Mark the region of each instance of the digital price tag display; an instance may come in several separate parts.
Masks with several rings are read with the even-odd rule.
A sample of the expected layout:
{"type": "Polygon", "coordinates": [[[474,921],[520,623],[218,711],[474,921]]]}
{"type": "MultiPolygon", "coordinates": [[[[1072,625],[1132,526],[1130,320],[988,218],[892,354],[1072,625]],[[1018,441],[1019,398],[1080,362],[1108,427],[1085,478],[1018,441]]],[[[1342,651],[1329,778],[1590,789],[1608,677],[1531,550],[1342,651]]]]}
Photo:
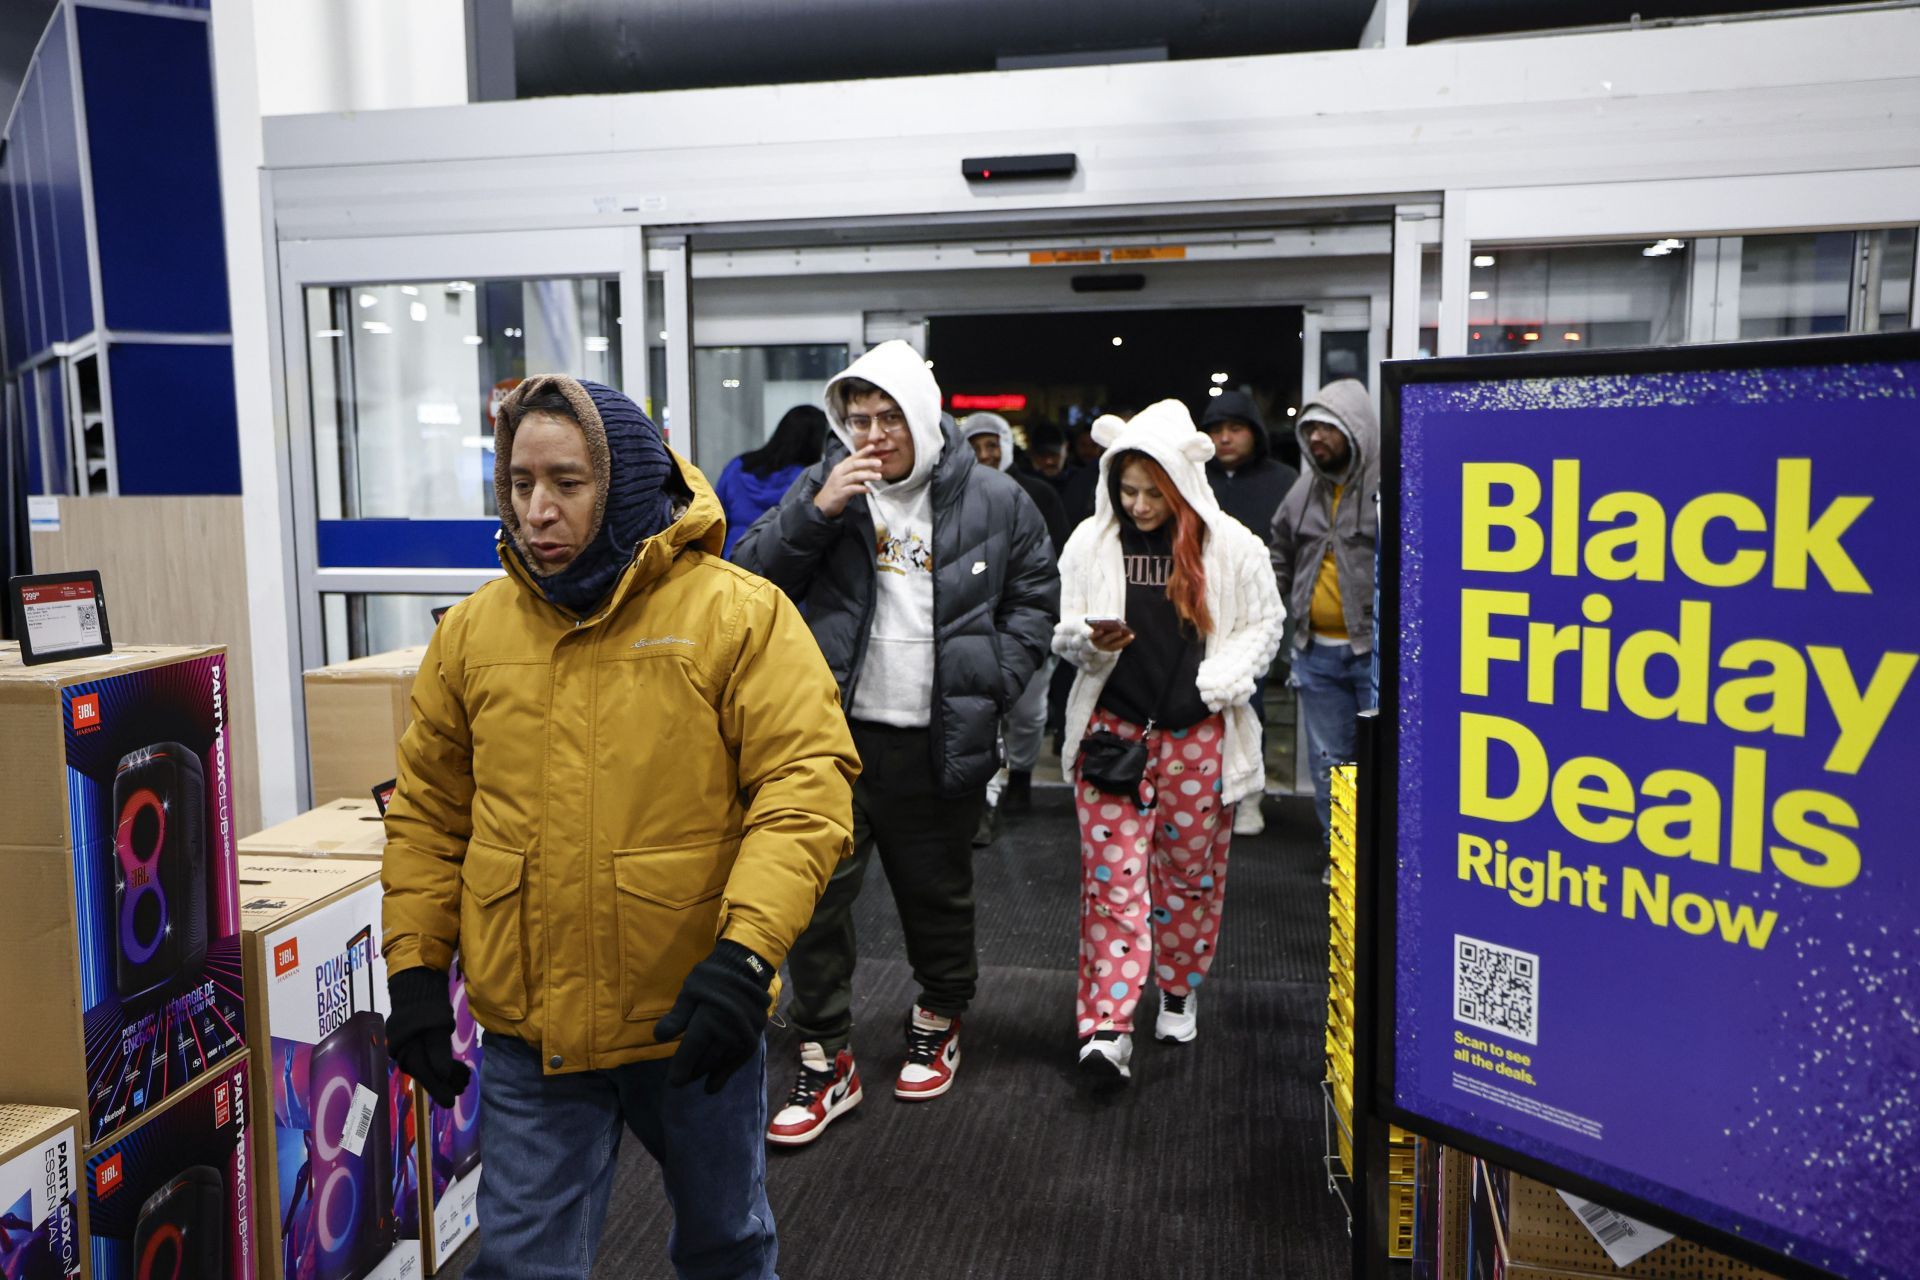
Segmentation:
{"type": "Polygon", "coordinates": [[[20,643],[23,664],[32,665],[112,652],[106,601],[98,572],[89,570],[11,577],[9,593],[13,630],[20,643]]]}
{"type": "Polygon", "coordinates": [[[397,778],[388,780],[376,785],[371,789],[379,814],[384,816],[397,789],[397,778]]]}

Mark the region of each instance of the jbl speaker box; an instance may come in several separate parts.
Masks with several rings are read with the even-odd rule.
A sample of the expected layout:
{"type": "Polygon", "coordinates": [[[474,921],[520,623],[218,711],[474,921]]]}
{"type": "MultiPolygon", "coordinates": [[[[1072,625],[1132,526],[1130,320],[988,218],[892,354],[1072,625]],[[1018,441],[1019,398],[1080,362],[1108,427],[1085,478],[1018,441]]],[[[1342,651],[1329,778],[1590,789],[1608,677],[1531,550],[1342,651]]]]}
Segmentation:
{"type": "Polygon", "coordinates": [[[80,1211],[78,1201],[82,1174],[76,1112],[64,1108],[0,1105],[0,1280],[66,1280],[83,1275],[80,1211]]]}
{"type": "Polygon", "coordinates": [[[109,1144],[93,1151],[87,1161],[87,1238],[93,1280],[246,1280],[254,1276],[256,1254],[252,1218],[254,1152],[250,1144],[248,1067],[244,1052],[109,1144]]]}
{"type": "Polygon", "coordinates": [[[244,1050],[245,1026],[231,796],[234,780],[228,728],[231,706],[224,652],[218,648],[124,647],[113,654],[33,667],[21,666],[17,646],[5,645],[0,657],[0,813],[6,814],[7,875],[0,907],[0,981],[8,990],[34,993],[10,1009],[9,1051],[0,1055],[0,1097],[80,1111],[83,1144],[99,1144],[244,1050]]]}
{"type": "Polygon", "coordinates": [[[374,786],[397,775],[397,745],[410,720],[410,692],[425,649],[419,646],[331,664],[305,673],[308,739],[313,800],[318,804],[344,798],[368,798],[374,786]]]}
{"type": "Polygon", "coordinates": [[[335,800],[237,842],[241,855],[294,856],[382,859],[386,841],[383,819],[374,800],[370,797],[335,800]]]}
{"type": "Polygon", "coordinates": [[[280,1280],[402,1280],[422,1274],[419,1130],[412,1082],[390,1059],[386,1037],[386,965],[379,948],[382,891],[378,864],[361,860],[244,856],[240,864],[248,973],[254,998],[256,1128],[263,1135],[258,1216],[264,1276],[280,1280]]]}
{"type": "Polygon", "coordinates": [[[422,1150],[421,1217],[428,1273],[436,1273],[479,1226],[477,1200],[480,1168],[480,1079],[483,1031],[472,1016],[457,955],[448,981],[455,1022],[452,1045],[455,1057],[471,1069],[469,1085],[450,1108],[439,1107],[421,1090],[416,1090],[422,1150]]]}

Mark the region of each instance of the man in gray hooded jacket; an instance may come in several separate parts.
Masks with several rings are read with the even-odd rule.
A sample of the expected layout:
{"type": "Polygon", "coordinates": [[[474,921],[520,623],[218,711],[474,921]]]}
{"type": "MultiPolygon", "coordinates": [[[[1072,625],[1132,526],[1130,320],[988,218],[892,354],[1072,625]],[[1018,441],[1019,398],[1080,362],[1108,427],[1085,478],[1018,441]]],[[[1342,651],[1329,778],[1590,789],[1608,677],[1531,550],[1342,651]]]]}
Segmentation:
{"type": "Polygon", "coordinates": [[[1368,389],[1356,379],[1342,379],[1329,384],[1311,397],[1295,423],[1305,469],[1274,513],[1270,538],[1272,565],[1290,618],[1296,620],[1290,683],[1297,691],[1308,740],[1317,811],[1324,845],[1330,830],[1330,766],[1353,758],[1356,747],[1356,715],[1374,705],[1370,660],[1376,640],[1373,606],[1379,460],[1377,419],[1368,389]]]}
{"type": "Polygon", "coordinates": [[[960,1022],[977,984],[971,845],[997,759],[998,726],[1049,652],[1059,597],[1058,576],[1041,515],[1012,478],[983,466],[941,409],[941,393],[919,351],[891,340],[868,352],[828,383],[825,397],[833,433],[825,455],[741,538],[733,555],[738,564],[773,581],[800,605],[836,680],[864,770],[854,794],[854,854],[836,870],[810,924],[788,953],[792,998],[788,1013],[802,1041],[801,1068],[787,1105],[772,1118],[767,1140],[789,1146],[809,1143],[863,1095],[850,1050],[852,980],[856,956],[853,908],[868,864],[876,850],[892,890],[920,995],[906,1019],[907,1053],[893,1092],[906,1102],[936,1098],[951,1088],[960,1059],[960,1022]]]}

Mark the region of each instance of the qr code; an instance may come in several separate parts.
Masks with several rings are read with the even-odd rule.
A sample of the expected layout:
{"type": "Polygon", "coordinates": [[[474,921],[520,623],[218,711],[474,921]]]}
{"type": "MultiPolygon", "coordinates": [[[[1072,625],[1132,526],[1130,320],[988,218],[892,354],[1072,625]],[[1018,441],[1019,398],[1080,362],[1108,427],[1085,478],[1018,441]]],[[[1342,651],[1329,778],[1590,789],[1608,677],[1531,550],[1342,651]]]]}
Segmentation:
{"type": "Polygon", "coordinates": [[[1461,935],[1455,935],[1453,997],[1455,1020],[1530,1044],[1538,1044],[1539,956],[1461,935]]]}

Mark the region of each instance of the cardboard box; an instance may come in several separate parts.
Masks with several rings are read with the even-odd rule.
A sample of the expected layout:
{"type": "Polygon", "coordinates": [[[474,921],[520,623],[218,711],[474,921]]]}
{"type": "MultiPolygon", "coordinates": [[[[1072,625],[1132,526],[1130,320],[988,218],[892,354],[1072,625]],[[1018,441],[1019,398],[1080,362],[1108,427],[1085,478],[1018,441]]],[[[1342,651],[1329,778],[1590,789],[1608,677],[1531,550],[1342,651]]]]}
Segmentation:
{"type": "Polygon", "coordinates": [[[12,1280],[66,1280],[83,1274],[80,1212],[78,1202],[81,1173],[77,1131],[78,1113],[66,1108],[0,1105],[0,1276],[12,1280]]]}
{"type": "Polygon", "coordinates": [[[385,851],[385,824],[372,798],[335,800],[261,832],[241,839],[237,844],[241,855],[328,857],[380,859],[385,851]]]}
{"type": "Polygon", "coordinates": [[[80,1111],[83,1144],[97,1145],[244,1050],[245,1024],[231,797],[233,781],[225,655],[219,647],[124,646],[114,654],[25,668],[14,645],[0,651],[0,812],[7,816],[0,840],[0,912],[0,986],[21,994],[9,1010],[9,1051],[0,1055],[0,1097],[80,1111]]]}
{"type": "Polygon", "coordinates": [[[418,646],[333,664],[305,673],[309,757],[314,802],[321,803],[343,798],[370,798],[372,787],[397,775],[397,745],[410,720],[410,691],[426,648],[418,646]]]}
{"type": "Polygon", "coordinates": [[[386,968],[379,947],[382,892],[376,864],[356,860],[242,857],[246,968],[255,994],[254,1095],[262,1153],[257,1219],[264,1279],[401,1280],[422,1274],[416,1108],[412,1083],[388,1056],[386,968]]]}
{"type": "Polygon", "coordinates": [[[1594,1280],[1773,1280],[1772,1273],[1731,1258],[1705,1246],[1680,1238],[1664,1243],[1627,1268],[1617,1268],[1588,1228],[1551,1187],[1515,1173],[1507,1179],[1505,1240],[1508,1254],[1507,1276],[1535,1280],[1572,1280],[1590,1277],[1594,1280]]]}
{"type": "Polygon", "coordinates": [[[471,1069],[469,1084],[451,1108],[440,1108],[421,1090],[417,1090],[419,1113],[417,1128],[421,1138],[422,1199],[421,1218],[429,1274],[437,1273],[478,1227],[477,1195],[480,1175],[480,1079],[484,1033],[471,1014],[457,955],[448,981],[456,1024],[452,1040],[455,1057],[471,1069]]]}
{"type": "Polygon", "coordinates": [[[256,1251],[251,1219],[253,1150],[250,1140],[248,1065],[243,1052],[107,1146],[94,1150],[87,1160],[87,1210],[85,1225],[93,1280],[132,1280],[153,1275],[237,1280],[254,1275],[256,1251]]]}

